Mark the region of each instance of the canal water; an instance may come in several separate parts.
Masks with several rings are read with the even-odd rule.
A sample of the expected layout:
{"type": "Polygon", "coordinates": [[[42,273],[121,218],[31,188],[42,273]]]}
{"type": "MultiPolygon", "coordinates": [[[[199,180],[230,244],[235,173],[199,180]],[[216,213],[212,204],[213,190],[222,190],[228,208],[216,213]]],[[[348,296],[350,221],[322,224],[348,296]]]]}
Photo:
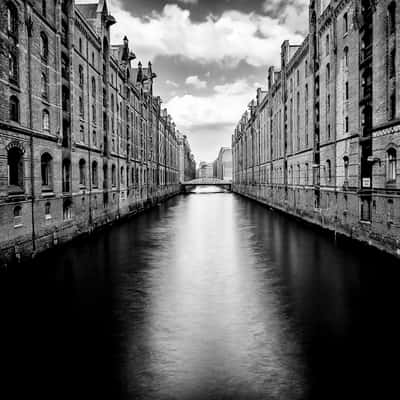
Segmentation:
{"type": "Polygon", "coordinates": [[[61,398],[76,399],[300,399],[389,398],[390,389],[397,389],[399,294],[400,265],[397,260],[353,243],[335,243],[332,237],[247,199],[228,193],[210,193],[203,188],[200,193],[176,197],[150,211],[86,239],[78,240],[63,248],[40,257],[34,263],[0,275],[0,362],[3,368],[0,378],[0,398],[5,399],[61,398]]]}

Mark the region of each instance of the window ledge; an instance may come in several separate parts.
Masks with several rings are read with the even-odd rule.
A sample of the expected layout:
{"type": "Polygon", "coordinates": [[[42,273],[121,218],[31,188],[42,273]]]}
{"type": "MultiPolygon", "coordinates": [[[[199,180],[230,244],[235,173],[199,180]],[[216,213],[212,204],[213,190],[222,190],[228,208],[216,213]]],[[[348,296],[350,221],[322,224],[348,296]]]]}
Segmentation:
{"type": "Polygon", "coordinates": [[[14,225],[14,228],[19,228],[23,227],[23,224],[21,223],[14,225]]]}
{"type": "Polygon", "coordinates": [[[360,224],[366,225],[370,225],[373,223],[371,221],[363,220],[358,221],[360,222],[360,224]]]}
{"type": "Polygon", "coordinates": [[[43,191],[42,193],[42,197],[54,197],[55,195],[56,194],[52,191],[43,191]]]}

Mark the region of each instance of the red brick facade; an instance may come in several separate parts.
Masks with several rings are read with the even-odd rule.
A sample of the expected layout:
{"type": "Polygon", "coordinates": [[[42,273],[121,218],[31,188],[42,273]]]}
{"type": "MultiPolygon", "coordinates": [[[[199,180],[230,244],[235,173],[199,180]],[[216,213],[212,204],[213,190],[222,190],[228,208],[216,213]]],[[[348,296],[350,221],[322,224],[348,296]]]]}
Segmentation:
{"type": "Polygon", "coordinates": [[[152,84],[156,76],[151,65],[132,67],[133,54],[125,37],[119,46],[110,46],[110,28],[116,21],[108,12],[106,0],[99,0],[98,4],[76,5],[73,0],[55,1],[6,1],[0,0],[0,225],[0,265],[52,246],[111,221],[135,212],[179,192],[178,146],[175,126],[166,110],[161,110],[161,100],[153,94],[152,84]]]}
{"type": "Polygon", "coordinates": [[[312,0],[309,9],[309,33],[301,45],[294,46],[285,41],[282,46],[280,72],[270,67],[266,91],[259,89],[256,99],[240,120],[232,139],[233,159],[233,190],[334,231],[366,242],[394,254],[400,255],[400,45],[400,6],[394,0],[334,0],[328,1],[312,0]]]}

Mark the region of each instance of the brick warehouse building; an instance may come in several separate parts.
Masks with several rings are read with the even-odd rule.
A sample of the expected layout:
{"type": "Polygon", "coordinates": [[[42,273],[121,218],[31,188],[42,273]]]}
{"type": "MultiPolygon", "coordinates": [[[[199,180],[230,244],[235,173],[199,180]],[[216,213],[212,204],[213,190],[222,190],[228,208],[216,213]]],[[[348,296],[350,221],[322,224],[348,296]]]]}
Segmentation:
{"type": "Polygon", "coordinates": [[[232,190],[336,232],[361,240],[393,254],[400,255],[400,75],[400,4],[393,0],[311,0],[309,7],[309,32],[301,45],[292,45],[286,41],[282,44],[280,70],[269,67],[267,89],[258,89],[256,99],[252,101],[236,127],[232,140],[234,173],[232,190]]]}
{"type": "Polygon", "coordinates": [[[156,76],[150,63],[144,68],[139,61],[136,69],[130,65],[135,56],[130,50],[127,37],[121,45],[110,46],[110,27],[117,21],[109,14],[106,0],[99,0],[98,4],[76,4],[71,0],[22,0],[10,1],[0,0],[0,225],[0,264],[40,251],[123,216],[137,211],[179,192],[178,147],[175,126],[167,110],[161,108],[161,98],[153,96],[153,81],[156,76]]]}

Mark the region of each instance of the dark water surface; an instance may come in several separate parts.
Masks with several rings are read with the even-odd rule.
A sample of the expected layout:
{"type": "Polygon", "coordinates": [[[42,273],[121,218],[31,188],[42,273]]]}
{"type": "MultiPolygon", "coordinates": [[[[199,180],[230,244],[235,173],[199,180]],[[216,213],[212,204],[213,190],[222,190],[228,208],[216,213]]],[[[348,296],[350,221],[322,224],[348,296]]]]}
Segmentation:
{"type": "Polygon", "coordinates": [[[0,361],[3,368],[0,379],[0,399],[80,398],[93,399],[289,399],[397,398],[396,394],[388,396],[390,389],[398,390],[398,367],[400,262],[355,244],[335,244],[331,237],[234,194],[194,194],[175,198],[155,209],[92,237],[77,242],[41,257],[32,265],[0,275],[1,324],[0,361]]]}

